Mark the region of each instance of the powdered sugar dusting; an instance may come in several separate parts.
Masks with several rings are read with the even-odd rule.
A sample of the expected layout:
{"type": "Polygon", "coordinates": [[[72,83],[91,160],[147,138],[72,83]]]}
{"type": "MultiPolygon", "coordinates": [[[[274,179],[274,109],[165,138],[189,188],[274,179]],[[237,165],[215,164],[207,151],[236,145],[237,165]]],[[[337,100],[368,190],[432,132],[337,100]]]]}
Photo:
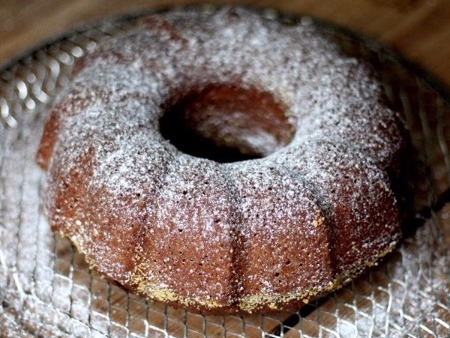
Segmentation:
{"type": "MultiPolygon", "coordinates": [[[[181,301],[228,306],[237,302],[236,297],[298,292],[300,298],[325,288],[346,269],[354,270],[372,260],[396,240],[399,232],[394,200],[385,171],[391,167],[402,141],[395,114],[381,104],[381,88],[368,65],[346,54],[310,21],[287,25],[262,18],[258,13],[238,8],[228,8],[210,15],[189,11],[167,13],[143,19],[140,27],[106,42],[99,51],[86,58],[69,91],[56,109],[62,114],[60,130],[51,161],[48,206],[54,226],[71,237],[101,271],[113,278],[119,274],[121,283],[132,286],[135,274],[164,289],[175,290],[181,301]],[[160,135],[159,122],[168,100],[190,88],[237,82],[243,88],[255,88],[270,93],[286,107],[289,121],[296,129],[295,137],[289,145],[262,159],[221,164],[183,154],[160,135]],[[57,198],[73,179],[73,172],[79,173],[82,196],[57,198]],[[101,202],[97,210],[69,212],[60,206],[87,205],[89,197],[101,202]],[[302,243],[302,250],[280,245],[279,251],[270,252],[271,242],[302,243]],[[118,244],[114,236],[126,239],[116,253],[104,258],[109,246],[118,244]],[[243,249],[250,259],[236,263],[236,249],[243,249]],[[195,254],[181,248],[190,237],[194,242],[195,254]],[[92,236],[105,239],[94,249],[90,243],[92,236]],[[341,237],[345,244],[329,245],[334,236],[341,237]],[[212,257],[221,258],[222,271],[214,270],[218,260],[207,260],[212,257]],[[203,179],[208,182],[208,189],[197,190],[203,179]],[[130,259],[135,247],[144,252],[130,259]],[[159,251],[164,249],[171,253],[166,260],[159,251]],[[90,227],[74,228],[75,220],[90,227]],[[339,258],[334,257],[333,250],[345,253],[339,258]],[[108,231],[117,231],[113,236],[101,235],[108,231]],[[111,230],[112,220],[121,224],[111,230]],[[70,112],[64,106],[71,102],[70,112]],[[236,285],[232,278],[242,279],[236,285]],[[339,201],[343,195],[346,205],[339,201]]],[[[249,138],[253,142],[259,143],[271,137],[249,138]]]]}

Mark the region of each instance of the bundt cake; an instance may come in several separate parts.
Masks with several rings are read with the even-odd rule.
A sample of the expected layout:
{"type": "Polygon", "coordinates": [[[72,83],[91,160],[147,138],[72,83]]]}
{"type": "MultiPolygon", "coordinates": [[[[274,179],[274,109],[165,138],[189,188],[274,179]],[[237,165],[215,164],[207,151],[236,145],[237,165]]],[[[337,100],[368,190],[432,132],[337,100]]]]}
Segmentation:
{"type": "Polygon", "coordinates": [[[47,171],[44,201],[52,229],[71,240],[92,266],[104,276],[127,289],[152,299],[204,313],[251,313],[293,309],[339,287],[393,249],[401,234],[396,196],[391,185],[404,144],[403,125],[396,114],[386,106],[381,85],[369,64],[344,52],[333,39],[308,17],[288,23],[268,18],[259,11],[240,8],[222,8],[208,13],[185,7],[140,18],[134,27],[103,42],[99,49],[76,62],[72,84],[58,99],[46,123],[37,157],[38,164],[47,171]]]}

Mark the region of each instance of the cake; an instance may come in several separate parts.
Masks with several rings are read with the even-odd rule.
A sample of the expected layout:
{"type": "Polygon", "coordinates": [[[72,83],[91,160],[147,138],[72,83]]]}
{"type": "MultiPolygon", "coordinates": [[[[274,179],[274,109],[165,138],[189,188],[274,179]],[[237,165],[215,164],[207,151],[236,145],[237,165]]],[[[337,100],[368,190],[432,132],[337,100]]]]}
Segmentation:
{"type": "Polygon", "coordinates": [[[69,239],[86,258],[92,268],[123,288],[155,300],[197,312],[217,314],[256,313],[294,309],[336,289],[357,276],[394,248],[401,236],[397,196],[393,189],[405,146],[404,127],[397,113],[388,108],[377,73],[368,62],[347,53],[320,26],[308,17],[288,23],[268,17],[255,10],[237,7],[226,7],[207,13],[192,8],[176,9],[140,18],[134,27],[103,41],[97,50],[76,62],[72,84],[58,98],[45,126],[37,157],[38,164],[47,171],[44,202],[52,230],[69,239]]]}

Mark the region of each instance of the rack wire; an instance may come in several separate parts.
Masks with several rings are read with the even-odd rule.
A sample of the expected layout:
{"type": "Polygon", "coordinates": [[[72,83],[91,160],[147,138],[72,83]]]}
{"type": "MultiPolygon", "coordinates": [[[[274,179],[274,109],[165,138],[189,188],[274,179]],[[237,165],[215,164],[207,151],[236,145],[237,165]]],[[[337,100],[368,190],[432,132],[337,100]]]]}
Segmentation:
{"type": "MultiPolygon", "coordinates": [[[[384,46],[327,23],[321,23],[330,36],[359,46],[359,52],[375,63],[382,77],[386,93],[393,107],[399,111],[407,123],[418,160],[422,168],[414,205],[415,216],[407,221],[407,235],[398,248],[379,265],[337,292],[304,307],[296,313],[277,313],[272,315],[224,316],[204,316],[156,303],[128,293],[106,281],[88,267],[83,258],[68,241],[51,233],[40,203],[42,173],[35,164],[35,155],[46,116],[55,98],[68,84],[74,60],[94,50],[99,41],[128,29],[135,24],[135,17],[101,23],[69,34],[36,49],[0,71],[0,337],[219,337],[353,337],[450,337],[450,151],[450,95],[425,73],[384,46]]],[[[265,15],[270,19],[296,21],[298,17],[266,10],[265,15]]],[[[206,15],[215,9],[204,9],[206,15]]]]}

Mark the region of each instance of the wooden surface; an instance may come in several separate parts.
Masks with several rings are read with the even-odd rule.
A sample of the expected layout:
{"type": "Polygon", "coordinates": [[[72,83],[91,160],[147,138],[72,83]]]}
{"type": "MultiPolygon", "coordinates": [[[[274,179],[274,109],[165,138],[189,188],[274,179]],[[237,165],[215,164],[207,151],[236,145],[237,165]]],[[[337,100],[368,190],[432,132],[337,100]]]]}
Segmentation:
{"type": "MultiPolygon", "coordinates": [[[[269,1],[241,0],[226,2],[234,4],[238,3],[260,7],[270,7],[292,12],[305,13],[329,20],[351,28],[384,42],[416,62],[450,88],[450,0],[300,0],[285,0],[269,1]]],[[[0,65],[37,44],[86,22],[91,22],[103,17],[168,5],[197,3],[202,1],[126,0],[74,0],[70,1],[56,0],[0,0],[0,65]]],[[[224,1],[212,0],[208,3],[224,3],[224,1]]]]}

